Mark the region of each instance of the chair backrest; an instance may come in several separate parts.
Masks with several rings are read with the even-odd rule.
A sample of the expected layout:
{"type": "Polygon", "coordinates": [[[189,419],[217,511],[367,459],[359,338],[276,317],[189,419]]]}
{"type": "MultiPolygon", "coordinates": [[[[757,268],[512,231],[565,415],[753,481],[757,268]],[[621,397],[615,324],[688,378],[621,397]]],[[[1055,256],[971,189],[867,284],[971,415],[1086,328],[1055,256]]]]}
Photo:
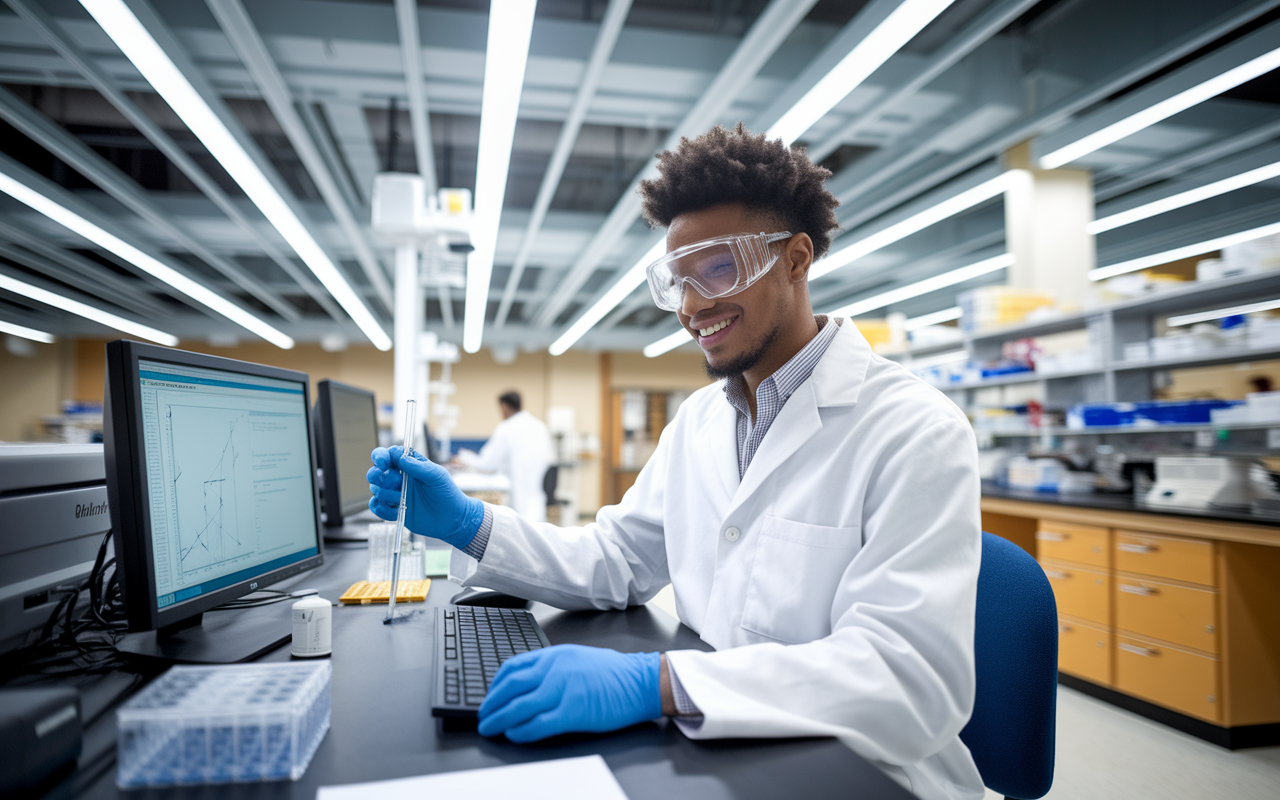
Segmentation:
{"type": "Polygon", "coordinates": [[[977,599],[975,645],[977,688],[973,715],[960,736],[972,754],[986,787],[1017,800],[1034,800],[1049,792],[1054,770],[1058,624],[1054,596],[1043,570],[1031,556],[1011,542],[984,531],[977,599]]]}
{"type": "Polygon", "coordinates": [[[551,465],[544,474],[543,485],[547,506],[555,505],[555,495],[558,483],[558,465],[551,465]]]}

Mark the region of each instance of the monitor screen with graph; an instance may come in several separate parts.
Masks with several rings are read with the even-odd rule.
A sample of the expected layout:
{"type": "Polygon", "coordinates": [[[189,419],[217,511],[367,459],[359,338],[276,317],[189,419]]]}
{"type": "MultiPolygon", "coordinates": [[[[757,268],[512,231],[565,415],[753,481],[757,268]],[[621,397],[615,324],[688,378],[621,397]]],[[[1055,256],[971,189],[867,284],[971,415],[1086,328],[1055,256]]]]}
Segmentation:
{"type": "Polygon", "coordinates": [[[117,528],[116,543],[131,630],[159,629],[320,563],[321,554],[307,375],[297,372],[129,342],[108,344],[108,418],[105,432],[109,498],[117,528]]]}

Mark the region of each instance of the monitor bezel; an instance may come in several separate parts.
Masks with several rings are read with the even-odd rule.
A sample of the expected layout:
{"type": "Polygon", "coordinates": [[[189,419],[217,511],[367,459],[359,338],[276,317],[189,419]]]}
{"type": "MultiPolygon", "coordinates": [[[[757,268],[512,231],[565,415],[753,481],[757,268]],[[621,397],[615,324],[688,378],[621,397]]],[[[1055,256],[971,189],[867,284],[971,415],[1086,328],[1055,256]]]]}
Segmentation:
{"type": "MultiPolygon", "coordinates": [[[[373,447],[377,447],[377,409],[375,392],[330,379],[324,379],[317,383],[316,417],[317,427],[315,438],[320,467],[324,474],[324,491],[322,497],[325,527],[340,527],[345,517],[355,515],[367,508],[367,493],[362,499],[344,507],[342,503],[342,486],[338,474],[338,457],[333,416],[332,391],[336,389],[367,397],[373,414],[373,447]],[[337,492],[331,491],[330,486],[336,486],[337,492]]],[[[368,484],[361,483],[362,488],[368,484]]]]}
{"type": "Polygon", "coordinates": [[[106,387],[104,407],[104,453],[109,506],[112,511],[117,568],[124,597],[130,632],[179,627],[213,607],[324,564],[324,541],[320,518],[318,486],[315,475],[316,457],[315,438],[311,428],[311,402],[309,376],[302,372],[120,339],[106,345],[106,387]],[[140,397],[139,360],[150,360],[169,364],[222,370],[299,383],[303,388],[303,401],[309,447],[314,532],[317,554],[162,609],[158,608],[151,534],[149,484],[147,480],[144,433],[140,397]]]}

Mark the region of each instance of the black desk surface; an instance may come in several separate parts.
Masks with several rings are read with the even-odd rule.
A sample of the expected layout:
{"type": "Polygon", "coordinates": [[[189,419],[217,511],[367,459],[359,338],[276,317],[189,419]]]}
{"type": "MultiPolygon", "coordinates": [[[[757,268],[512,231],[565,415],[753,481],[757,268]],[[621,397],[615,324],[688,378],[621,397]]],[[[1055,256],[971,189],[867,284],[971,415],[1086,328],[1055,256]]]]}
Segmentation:
{"type": "MultiPolygon", "coordinates": [[[[351,606],[334,608],[331,728],[299,781],[190,787],[122,792],[114,785],[115,714],[109,711],[87,730],[79,771],[48,792],[48,798],[303,798],[311,800],[320,786],[388,779],[598,753],[605,759],[630,800],[689,798],[857,797],[866,800],[910,798],[910,794],[839,742],[827,739],[693,741],[667,721],[647,723],[607,735],[570,736],[528,746],[487,739],[474,732],[444,731],[430,713],[434,607],[444,605],[459,587],[443,579],[434,579],[426,603],[408,606],[421,610],[411,620],[391,626],[381,624],[386,606],[351,606]]],[[[625,650],[711,649],[692,632],[665,613],[646,606],[619,612],[565,612],[540,604],[533,609],[552,644],[575,642],[625,650]]],[[[316,587],[330,600],[363,575],[366,551],[359,545],[327,545],[325,566],[272,588],[316,587]]],[[[107,681],[85,692],[85,712],[88,717],[128,680],[107,681]]],[[[282,626],[288,626],[290,602],[243,612],[209,612],[205,624],[227,624],[216,617],[240,613],[279,614],[282,626]]],[[[262,661],[288,661],[288,645],[263,656],[262,661]]]]}

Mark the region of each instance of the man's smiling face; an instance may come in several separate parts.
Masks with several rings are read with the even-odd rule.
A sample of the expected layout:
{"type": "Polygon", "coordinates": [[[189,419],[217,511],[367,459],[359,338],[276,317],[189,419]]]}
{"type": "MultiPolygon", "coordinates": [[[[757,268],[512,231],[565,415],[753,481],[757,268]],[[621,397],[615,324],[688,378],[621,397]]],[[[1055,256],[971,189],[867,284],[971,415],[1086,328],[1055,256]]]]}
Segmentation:
{"type": "MultiPolygon", "coordinates": [[[[678,316],[682,325],[691,333],[706,357],[708,373],[715,378],[744,373],[768,358],[794,316],[794,289],[788,241],[771,245],[771,252],[781,257],[768,272],[744,291],[718,299],[708,299],[686,284],[678,316]]],[[[745,233],[774,233],[782,230],[774,216],[737,204],[726,204],[681,214],[672,220],[667,236],[667,251],[710,238],[745,233]]]]}

